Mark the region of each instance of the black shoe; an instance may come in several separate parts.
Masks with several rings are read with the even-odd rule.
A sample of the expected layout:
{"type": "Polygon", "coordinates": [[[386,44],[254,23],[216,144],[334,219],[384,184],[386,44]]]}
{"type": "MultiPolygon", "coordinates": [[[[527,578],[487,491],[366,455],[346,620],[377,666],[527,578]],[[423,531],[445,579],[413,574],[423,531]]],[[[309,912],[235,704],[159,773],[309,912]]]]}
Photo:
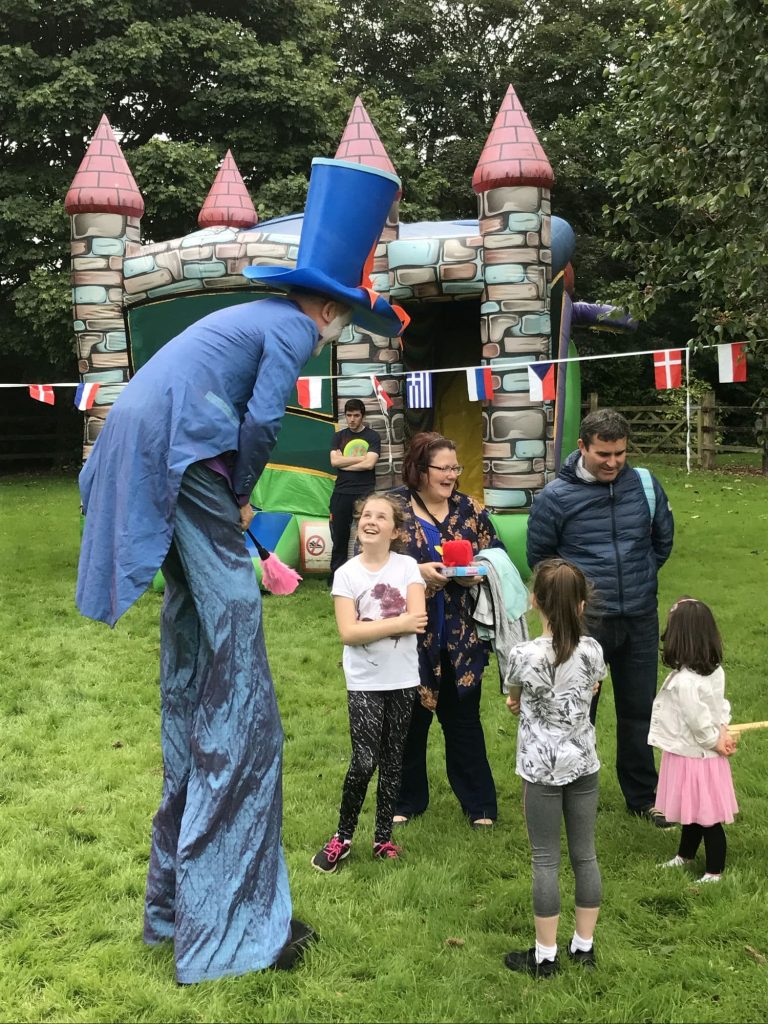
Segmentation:
{"type": "Polygon", "coordinates": [[[590,950],[586,951],[579,950],[572,952],[569,942],[567,949],[568,949],[568,956],[571,961],[586,969],[592,970],[596,968],[596,960],[594,944],[590,950]]]}
{"type": "Polygon", "coordinates": [[[643,818],[651,822],[657,828],[663,830],[670,830],[675,828],[676,824],[668,821],[660,810],[653,806],[640,809],[630,809],[630,813],[635,816],[643,818]]]}
{"type": "Polygon", "coordinates": [[[546,960],[540,963],[536,963],[535,947],[524,951],[513,951],[507,954],[504,959],[505,966],[512,971],[529,974],[537,978],[548,978],[558,973],[560,969],[559,959],[556,955],[554,960],[546,960]]]}
{"type": "Polygon", "coordinates": [[[306,949],[318,939],[317,933],[311,927],[296,919],[291,919],[291,933],[290,938],[283,948],[272,968],[276,970],[292,970],[301,959],[306,949]]]}

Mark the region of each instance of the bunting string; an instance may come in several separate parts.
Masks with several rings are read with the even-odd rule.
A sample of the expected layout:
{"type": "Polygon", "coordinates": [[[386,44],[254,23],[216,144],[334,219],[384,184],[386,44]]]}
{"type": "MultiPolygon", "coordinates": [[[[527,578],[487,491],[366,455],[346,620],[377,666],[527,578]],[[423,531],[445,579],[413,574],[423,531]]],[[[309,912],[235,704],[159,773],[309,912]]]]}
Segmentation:
{"type": "MultiPolygon", "coordinates": [[[[480,366],[469,365],[429,369],[432,374],[465,372],[472,370],[481,370],[490,369],[492,373],[517,370],[521,372],[533,365],[552,365],[659,355],[668,350],[662,349],[648,349],[628,352],[605,353],[590,355],[571,356],[559,358],[538,358],[522,359],[512,362],[506,362],[500,359],[492,363],[484,363],[480,366]]],[[[313,379],[323,381],[363,379],[371,381],[371,370],[350,374],[312,374],[313,379]]],[[[412,370],[380,370],[380,376],[387,378],[406,377],[412,370]]],[[[49,388],[76,388],[80,386],[80,381],[46,383],[49,388]]],[[[736,345],[746,346],[747,343],[720,343],[716,345],[705,346],[698,350],[717,348],[718,350],[729,349],[736,345]]],[[[0,383],[0,388],[29,388],[33,382],[23,383],[0,383]]],[[[103,381],[101,387],[124,387],[129,381],[115,382],[103,381]]],[[[686,366],[692,349],[682,347],[675,351],[686,351],[686,366]]],[[[768,339],[756,339],[756,342],[768,341],[768,339]]]]}

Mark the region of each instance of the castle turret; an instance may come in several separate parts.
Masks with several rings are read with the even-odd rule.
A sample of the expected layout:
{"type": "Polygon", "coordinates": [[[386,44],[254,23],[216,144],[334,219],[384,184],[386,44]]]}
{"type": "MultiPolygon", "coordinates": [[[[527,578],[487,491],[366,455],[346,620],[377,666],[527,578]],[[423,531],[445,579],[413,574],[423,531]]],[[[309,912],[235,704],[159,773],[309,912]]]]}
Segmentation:
{"type": "MultiPolygon", "coordinates": [[[[398,340],[384,337],[350,327],[346,329],[336,348],[337,370],[343,377],[337,381],[336,395],[338,416],[342,417],[344,404],[350,397],[360,397],[367,406],[367,424],[382,434],[382,453],[376,468],[376,489],[386,489],[398,483],[402,459],[404,421],[401,377],[387,377],[388,373],[403,371],[398,340]],[[394,401],[388,417],[382,413],[369,379],[357,377],[345,380],[344,376],[359,373],[375,374],[394,401]]],[[[359,96],[355,101],[334,159],[361,164],[396,174],[393,164],[359,96]]],[[[397,193],[374,254],[370,285],[376,292],[388,298],[391,284],[388,257],[388,243],[398,237],[401,191],[397,193]]]]}
{"type": "Polygon", "coordinates": [[[71,245],[74,323],[81,380],[101,383],[94,406],[85,415],[83,455],[87,457],[104,421],[108,409],[120,393],[121,385],[130,377],[123,309],[123,260],[132,248],[138,248],[140,223],[144,210],[144,202],[105,114],[101,120],[66,196],[65,208],[71,219],[71,245]]]}
{"type": "Polygon", "coordinates": [[[215,179],[198,216],[199,228],[220,227],[229,227],[237,229],[243,229],[255,226],[258,221],[258,216],[246,186],[229,149],[220,167],[215,179]]]}
{"type": "Polygon", "coordinates": [[[472,183],[478,198],[480,232],[483,240],[483,288],[481,310],[481,328],[484,364],[494,366],[519,362],[522,368],[494,370],[495,392],[484,416],[483,454],[486,504],[500,511],[529,507],[535,491],[543,487],[553,462],[551,438],[552,403],[530,403],[526,365],[530,360],[551,358],[551,336],[549,296],[551,277],[550,187],[554,181],[551,166],[511,85],[507,92],[476,167],[472,183]]]}

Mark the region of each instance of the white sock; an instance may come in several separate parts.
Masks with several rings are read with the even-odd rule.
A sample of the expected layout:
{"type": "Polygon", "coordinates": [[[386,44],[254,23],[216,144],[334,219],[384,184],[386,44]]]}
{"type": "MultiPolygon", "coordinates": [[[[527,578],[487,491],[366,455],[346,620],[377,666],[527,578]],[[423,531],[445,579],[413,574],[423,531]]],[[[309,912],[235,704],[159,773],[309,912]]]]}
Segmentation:
{"type": "Polygon", "coordinates": [[[576,953],[577,951],[588,952],[593,949],[593,939],[583,939],[575,930],[574,932],[570,947],[571,953],[576,953]]]}
{"type": "Polygon", "coordinates": [[[535,955],[536,963],[539,964],[546,960],[547,961],[554,961],[557,954],[557,945],[549,946],[545,946],[536,941],[535,946],[535,955]]]}

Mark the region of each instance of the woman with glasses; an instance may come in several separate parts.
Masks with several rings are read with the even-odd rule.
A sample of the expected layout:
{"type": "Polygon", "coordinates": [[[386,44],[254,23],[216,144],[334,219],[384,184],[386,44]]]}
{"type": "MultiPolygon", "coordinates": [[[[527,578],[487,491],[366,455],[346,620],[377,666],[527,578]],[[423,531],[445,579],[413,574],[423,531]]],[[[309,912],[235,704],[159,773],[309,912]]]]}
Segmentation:
{"type": "Polygon", "coordinates": [[[394,821],[398,825],[425,812],[429,799],[426,759],[428,733],[434,712],[444,732],[447,778],[468,820],[476,829],[491,828],[497,816],[495,784],[487,758],[480,713],[480,687],[489,652],[488,644],[478,638],[472,616],[473,603],[468,588],[480,581],[480,577],[447,579],[442,574],[442,544],[444,540],[467,539],[475,550],[500,545],[488,515],[477,500],[456,490],[462,466],[458,465],[455,444],[438,433],[426,432],[414,435],[403,461],[403,487],[391,492],[403,502],[406,553],[416,559],[426,586],[428,622],[425,634],[419,638],[420,700],[415,706],[406,744],[402,783],[394,821]]]}

